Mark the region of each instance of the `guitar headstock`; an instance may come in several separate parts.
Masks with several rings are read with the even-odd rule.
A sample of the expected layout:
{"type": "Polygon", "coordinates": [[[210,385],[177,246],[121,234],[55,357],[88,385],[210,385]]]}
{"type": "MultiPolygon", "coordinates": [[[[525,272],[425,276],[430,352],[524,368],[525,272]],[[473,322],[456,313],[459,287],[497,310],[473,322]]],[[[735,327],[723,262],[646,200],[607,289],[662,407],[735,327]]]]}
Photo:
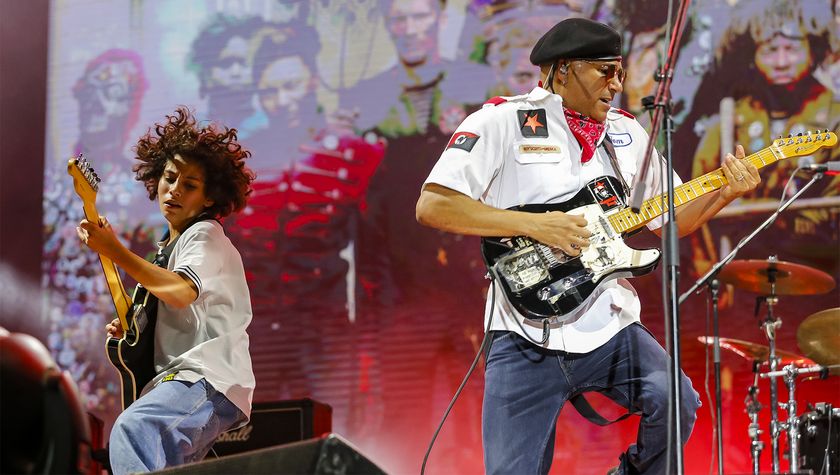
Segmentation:
{"type": "Polygon", "coordinates": [[[816,133],[808,132],[795,135],[791,135],[787,138],[781,137],[773,141],[773,148],[785,158],[809,155],[824,147],[834,147],[837,143],[838,139],[836,134],[827,130],[823,131],[817,131],[816,133]]]}
{"type": "Polygon", "coordinates": [[[75,191],[80,198],[86,203],[95,203],[96,197],[100,181],[101,181],[88,161],[80,154],[77,156],[68,160],[67,170],[69,175],[73,178],[75,191]]]}

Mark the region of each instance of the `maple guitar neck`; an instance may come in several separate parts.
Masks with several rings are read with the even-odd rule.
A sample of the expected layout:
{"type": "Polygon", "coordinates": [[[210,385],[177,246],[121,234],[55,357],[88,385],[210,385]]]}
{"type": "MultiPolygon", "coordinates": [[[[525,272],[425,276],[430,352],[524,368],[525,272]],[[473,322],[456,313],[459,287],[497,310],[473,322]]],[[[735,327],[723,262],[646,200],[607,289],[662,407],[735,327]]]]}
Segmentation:
{"type": "MultiPolygon", "coordinates": [[[[823,147],[831,147],[837,143],[837,137],[834,133],[826,132],[778,139],[771,145],[742,159],[760,169],[777,161],[791,157],[807,155],[823,147]]],[[[634,212],[628,207],[609,216],[609,220],[615,230],[620,233],[624,233],[638,229],[667,211],[666,193],[646,200],[642,203],[638,214],[634,212]]],[[[719,189],[728,182],[721,167],[713,171],[691,180],[674,188],[674,202],[675,208],[688,203],[706,194],[719,189]]]]}
{"type": "MultiPolygon", "coordinates": [[[[83,168],[87,163],[80,163],[79,158],[73,158],[68,161],[68,173],[74,178],[74,182],[77,193],[82,200],[85,218],[92,223],[99,223],[100,217],[95,205],[96,191],[95,184],[91,186],[92,179],[89,173],[83,168]]],[[[132,299],[126,291],[120,277],[117,266],[106,256],[98,253],[100,261],[115,308],[117,314],[123,329],[128,328],[127,316],[132,304],[132,299]]]]}

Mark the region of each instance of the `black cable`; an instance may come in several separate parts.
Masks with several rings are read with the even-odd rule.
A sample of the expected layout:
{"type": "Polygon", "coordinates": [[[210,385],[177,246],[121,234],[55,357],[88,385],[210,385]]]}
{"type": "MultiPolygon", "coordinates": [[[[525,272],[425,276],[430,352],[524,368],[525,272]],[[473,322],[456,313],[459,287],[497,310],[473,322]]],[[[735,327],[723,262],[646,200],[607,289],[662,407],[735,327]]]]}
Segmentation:
{"type": "Polygon", "coordinates": [[[478,363],[487,343],[488,337],[492,322],[495,306],[495,282],[492,272],[490,272],[491,292],[491,308],[490,313],[482,342],[472,363],[446,410],[445,411],[441,421],[433,435],[428,448],[424,456],[420,474],[424,475],[427,461],[437,437],[442,428],[444,423],[460,394],[464,388],[468,380],[478,363]]]}
{"type": "Polygon", "coordinates": [[[527,332],[518,318],[514,317],[514,319],[518,325],[521,330],[524,337],[532,343],[538,346],[542,346],[545,345],[549,338],[550,333],[550,329],[548,319],[543,319],[542,321],[543,327],[542,340],[538,341],[529,336],[527,332]]]}

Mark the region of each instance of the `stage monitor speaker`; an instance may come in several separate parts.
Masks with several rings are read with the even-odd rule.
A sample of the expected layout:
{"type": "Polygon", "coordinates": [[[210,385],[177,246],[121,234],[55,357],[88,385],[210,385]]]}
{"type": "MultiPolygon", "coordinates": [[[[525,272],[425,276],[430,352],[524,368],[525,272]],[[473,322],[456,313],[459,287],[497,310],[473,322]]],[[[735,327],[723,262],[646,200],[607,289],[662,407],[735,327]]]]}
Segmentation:
{"type": "Polygon", "coordinates": [[[292,443],[276,447],[266,448],[195,463],[162,470],[154,473],[165,475],[209,475],[254,474],[311,475],[384,475],[385,472],[364,456],[359,451],[338,435],[330,434],[321,438],[292,443]]]}
{"type": "Polygon", "coordinates": [[[223,456],[315,438],[332,431],[331,418],[333,409],[328,405],[306,397],[305,399],[257,403],[253,404],[251,418],[248,424],[238,429],[221,434],[205,459],[214,458],[213,451],[219,456],[223,456]]]}

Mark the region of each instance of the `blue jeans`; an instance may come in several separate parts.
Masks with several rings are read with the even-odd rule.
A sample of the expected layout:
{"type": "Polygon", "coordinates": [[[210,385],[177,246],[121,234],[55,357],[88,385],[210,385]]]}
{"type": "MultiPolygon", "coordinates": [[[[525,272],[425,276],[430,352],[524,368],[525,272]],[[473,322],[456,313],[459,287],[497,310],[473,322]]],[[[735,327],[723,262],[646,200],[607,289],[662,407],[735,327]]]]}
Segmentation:
{"type": "Polygon", "coordinates": [[[153,471],[202,459],[210,449],[217,437],[245,417],[243,413],[221,393],[215,390],[204,378],[194,383],[176,380],[163,382],[133,403],[117,418],[110,434],[109,447],[110,464],[114,475],[153,471]]]}
{"type": "MultiPolygon", "coordinates": [[[[620,458],[620,473],[660,474],[665,472],[666,461],[668,384],[667,368],[669,357],[665,351],[642,325],[632,324],[621,331],[605,344],[589,353],[576,354],[539,348],[513,332],[494,332],[486,364],[482,421],[485,468],[487,474],[535,475],[548,473],[553,458],[556,420],[562,407],[571,396],[588,391],[600,392],[625,408],[641,414],[637,440],[620,458]]],[[[687,377],[681,372],[682,418],[683,444],[688,440],[700,402],[687,377]]]]}

